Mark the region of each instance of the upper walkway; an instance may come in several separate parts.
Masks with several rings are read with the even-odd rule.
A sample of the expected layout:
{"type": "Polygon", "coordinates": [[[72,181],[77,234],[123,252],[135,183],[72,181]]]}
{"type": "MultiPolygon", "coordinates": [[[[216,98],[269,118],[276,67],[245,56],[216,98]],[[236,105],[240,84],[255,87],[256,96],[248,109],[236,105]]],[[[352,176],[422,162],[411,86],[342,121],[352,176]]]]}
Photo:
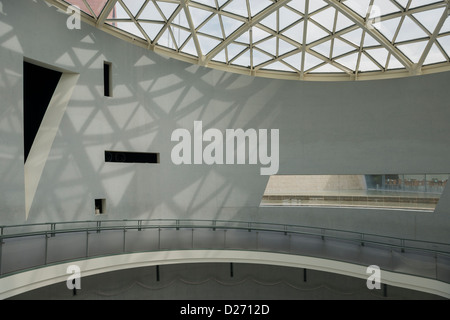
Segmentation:
{"type": "Polygon", "coordinates": [[[110,220],[69,222],[6,226],[1,226],[0,265],[0,297],[4,298],[42,286],[64,280],[68,277],[65,269],[54,270],[54,266],[79,263],[86,267],[82,272],[93,274],[123,268],[171,263],[208,262],[242,262],[271,264],[300,267],[338,273],[368,279],[367,266],[376,265],[382,270],[381,283],[394,285],[435,294],[450,298],[450,244],[421,241],[339,230],[292,225],[238,221],[202,220],[159,220],[110,220]],[[28,282],[23,283],[25,274],[28,282]],[[42,273],[45,268],[51,271],[42,273]]]}

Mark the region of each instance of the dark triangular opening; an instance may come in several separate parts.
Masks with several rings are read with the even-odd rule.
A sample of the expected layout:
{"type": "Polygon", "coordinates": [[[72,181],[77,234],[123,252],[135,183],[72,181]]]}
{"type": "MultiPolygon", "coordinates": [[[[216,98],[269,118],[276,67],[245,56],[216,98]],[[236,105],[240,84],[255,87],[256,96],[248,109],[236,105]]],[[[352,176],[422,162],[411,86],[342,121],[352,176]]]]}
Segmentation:
{"type": "Polygon", "coordinates": [[[57,71],[51,70],[28,62],[24,62],[23,74],[24,92],[24,161],[25,163],[48,106],[53,95],[62,73],[57,71]]]}

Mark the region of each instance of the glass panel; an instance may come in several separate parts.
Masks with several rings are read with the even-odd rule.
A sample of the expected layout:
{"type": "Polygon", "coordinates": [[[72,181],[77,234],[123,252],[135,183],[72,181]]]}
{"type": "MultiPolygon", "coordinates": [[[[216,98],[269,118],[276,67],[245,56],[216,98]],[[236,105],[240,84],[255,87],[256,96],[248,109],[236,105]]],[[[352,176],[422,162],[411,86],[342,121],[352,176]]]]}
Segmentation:
{"type": "Polygon", "coordinates": [[[250,0],[249,3],[250,3],[250,7],[251,15],[254,16],[272,4],[274,3],[268,0],[250,0]]]}
{"type": "Polygon", "coordinates": [[[426,27],[429,32],[432,33],[434,32],[435,28],[441,17],[445,8],[437,8],[439,9],[430,10],[418,13],[412,15],[425,27],[426,27]]]}
{"type": "Polygon", "coordinates": [[[428,41],[421,41],[423,42],[411,43],[412,44],[399,45],[398,47],[413,63],[417,63],[419,60],[425,48],[428,41]]]}
{"type": "Polygon", "coordinates": [[[427,35],[411,18],[407,17],[405,17],[399,32],[395,40],[397,42],[405,41],[422,38],[427,37],[427,35]]]}
{"type": "Polygon", "coordinates": [[[96,16],[99,16],[108,0],[87,0],[88,3],[91,8],[94,12],[96,16]]]}
{"type": "Polygon", "coordinates": [[[380,174],[376,175],[281,175],[271,176],[265,190],[261,206],[323,206],[346,207],[365,207],[391,209],[400,209],[430,211],[434,210],[449,179],[450,174],[393,174],[385,175],[380,174]]]}
{"type": "Polygon", "coordinates": [[[139,19],[151,20],[156,21],[164,21],[163,17],[161,15],[156,7],[152,1],[148,2],[146,6],[142,12],[139,17],[139,19]]]}
{"type": "Polygon", "coordinates": [[[139,11],[144,3],[146,1],[144,0],[123,0],[124,3],[127,8],[129,9],[133,16],[136,16],[139,11]]]}
{"type": "Polygon", "coordinates": [[[433,44],[427,57],[424,62],[424,65],[442,62],[445,62],[446,60],[445,56],[442,53],[439,49],[435,44],[433,44]]]}
{"type": "Polygon", "coordinates": [[[333,29],[335,17],[336,10],[333,8],[328,8],[311,16],[312,20],[313,19],[320,24],[330,31],[333,31],[333,29]]]}
{"type": "Polygon", "coordinates": [[[369,8],[370,0],[347,0],[343,3],[347,6],[354,11],[360,16],[364,18],[365,18],[369,8]]]}

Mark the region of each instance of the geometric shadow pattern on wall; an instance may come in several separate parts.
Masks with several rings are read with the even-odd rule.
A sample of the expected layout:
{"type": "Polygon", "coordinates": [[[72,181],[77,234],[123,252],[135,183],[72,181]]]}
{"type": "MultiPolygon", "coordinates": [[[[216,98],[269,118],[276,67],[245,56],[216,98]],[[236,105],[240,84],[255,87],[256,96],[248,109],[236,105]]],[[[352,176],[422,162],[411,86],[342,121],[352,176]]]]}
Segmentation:
{"type": "Polygon", "coordinates": [[[28,218],[31,206],[43,171],[54,140],[58,131],[61,120],[65,112],[66,108],[79,77],[79,74],[62,71],[56,71],[30,63],[24,61],[24,159],[25,201],[26,220],[28,218]]]}

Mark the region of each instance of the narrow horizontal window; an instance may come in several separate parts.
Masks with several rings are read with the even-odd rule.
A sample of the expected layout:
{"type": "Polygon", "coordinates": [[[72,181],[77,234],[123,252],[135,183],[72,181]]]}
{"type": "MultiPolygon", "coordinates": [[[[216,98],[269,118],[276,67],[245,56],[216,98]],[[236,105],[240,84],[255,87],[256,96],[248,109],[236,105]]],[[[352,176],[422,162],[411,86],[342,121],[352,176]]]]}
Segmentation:
{"type": "Polygon", "coordinates": [[[275,175],[270,177],[262,199],[261,206],[315,206],[360,207],[392,209],[408,209],[433,212],[448,181],[450,174],[396,174],[378,175],[275,175]]]}
{"type": "Polygon", "coordinates": [[[112,151],[105,151],[105,162],[131,163],[160,163],[160,158],[159,153],[152,153],[134,152],[112,151]]]}

